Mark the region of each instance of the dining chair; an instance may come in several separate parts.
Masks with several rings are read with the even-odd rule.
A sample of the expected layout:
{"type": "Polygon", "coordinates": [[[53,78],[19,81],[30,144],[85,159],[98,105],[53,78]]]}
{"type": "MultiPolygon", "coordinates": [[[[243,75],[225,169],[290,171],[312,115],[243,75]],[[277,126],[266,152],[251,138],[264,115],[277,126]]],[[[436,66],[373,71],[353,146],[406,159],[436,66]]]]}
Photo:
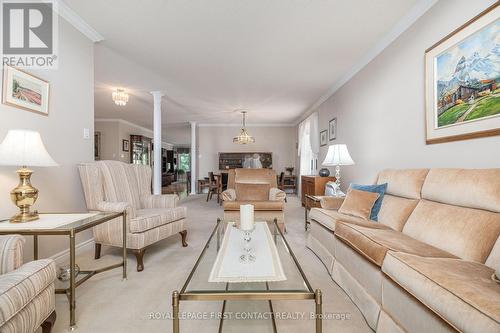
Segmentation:
{"type": "Polygon", "coordinates": [[[217,203],[219,203],[219,201],[220,191],[218,182],[213,172],[209,172],[208,174],[209,178],[208,189],[207,197],[206,201],[211,200],[214,193],[217,194],[217,203]]]}
{"type": "MultiPolygon", "coordinates": [[[[284,182],[285,178],[285,173],[283,172],[281,172],[278,179],[278,189],[285,191],[285,186],[284,182]]],[[[286,196],[285,198],[285,202],[287,202],[286,196]]]]}

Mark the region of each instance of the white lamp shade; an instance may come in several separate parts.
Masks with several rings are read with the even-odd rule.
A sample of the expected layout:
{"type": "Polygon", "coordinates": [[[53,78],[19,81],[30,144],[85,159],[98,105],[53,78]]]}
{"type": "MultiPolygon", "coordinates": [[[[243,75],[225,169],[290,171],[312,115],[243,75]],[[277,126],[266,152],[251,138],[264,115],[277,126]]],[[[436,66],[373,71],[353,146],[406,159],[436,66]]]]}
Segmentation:
{"type": "Polygon", "coordinates": [[[30,166],[43,167],[56,166],[58,165],[52,158],[47,151],[38,132],[27,130],[9,130],[6,137],[0,145],[0,165],[17,166],[30,166]]]}
{"type": "Polygon", "coordinates": [[[322,164],[324,166],[328,166],[349,165],[353,165],[354,162],[349,153],[346,144],[337,144],[335,145],[330,145],[326,156],[322,164]]]}

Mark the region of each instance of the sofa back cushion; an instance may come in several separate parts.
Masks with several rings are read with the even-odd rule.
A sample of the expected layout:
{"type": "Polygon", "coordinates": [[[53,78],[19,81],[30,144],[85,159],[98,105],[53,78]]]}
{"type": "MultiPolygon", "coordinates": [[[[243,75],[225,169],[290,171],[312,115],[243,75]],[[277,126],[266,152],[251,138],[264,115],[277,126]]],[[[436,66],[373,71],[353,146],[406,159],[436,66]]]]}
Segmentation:
{"type": "Polygon", "coordinates": [[[101,161],[96,162],[101,172],[103,182],[104,194],[104,198],[106,201],[117,202],[129,202],[135,209],[140,209],[139,189],[137,179],[132,165],[117,161],[101,161]]]}
{"type": "Polygon", "coordinates": [[[235,178],[234,183],[261,184],[267,184],[271,187],[276,188],[277,186],[277,179],[275,171],[271,169],[267,169],[263,168],[259,169],[249,169],[242,168],[234,170],[235,174],[235,178]]]}
{"type": "Polygon", "coordinates": [[[402,169],[398,170],[388,169],[379,173],[377,180],[377,184],[387,183],[388,185],[386,193],[395,196],[411,199],[421,199],[421,194],[422,186],[429,170],[427,169],[402,169]]]}
{"type": "Polygon", "coordinates": [[[422,189],[422,198],[451,205],[488,210],[494,212],[500,213],[500,168],[495,169],[431,169],[428,174],[422,189]]]}
{"type": "Polygon", "coordinates": [[[139,196],[146,195],[152,195],[152,170],[150,166],[144,165],[134,164],[130,164],[130,166],[133,170],[136,178],[139,190],[139,196]]]}
{"type": "Polygon", "coordinates": [[[401,197],[385,194],[382,203],[381,208],[378,214],[378,222],[388,226],[393,229],[397,231],[402,231],[405,224],[411,214],[417,205],[420,200],[414,199],[409,199],[401,197]]]}
{"type": "Polygon", "coordinates": [[[410,216],[403,229],[404,233],[416,239],[446,251],[454,255],[463,259],[484,263],[489,255],[500,233],[500,214],[478,209],[462,207],[425,200],[423,199],[418,204],[410,216]]]}
{"type": "Polygon", "coordinates": [[[265,201],[269,200],[269,196],[270,184],[258,184],[242,183],[236,182],[235,186],[236,198],[237,201],[265,201]]]}

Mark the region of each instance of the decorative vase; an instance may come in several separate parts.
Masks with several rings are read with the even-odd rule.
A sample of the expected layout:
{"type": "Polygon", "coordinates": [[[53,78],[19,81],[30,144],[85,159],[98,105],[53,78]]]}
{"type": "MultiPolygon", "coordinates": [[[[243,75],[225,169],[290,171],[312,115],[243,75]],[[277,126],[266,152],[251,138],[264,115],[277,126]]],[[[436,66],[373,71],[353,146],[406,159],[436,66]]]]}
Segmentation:
{"type": "Polygon", "coordinates": [[[328,177],[330,175],[330,171],[326,168],[323,168],[319,170],[319,176],[324,177],[328,177]]]}
{"type": "MultiPolygon", "coordinates": [[[[59,267],[58,279],[61,281],[68,281],[70,278],[70,269],[69,265],[65,265],[61,267],[59,267]]],[[[78,265],[76,263],[75,266],[75,280],[77,275],[78,276],[80,269],[78,265]]]]}

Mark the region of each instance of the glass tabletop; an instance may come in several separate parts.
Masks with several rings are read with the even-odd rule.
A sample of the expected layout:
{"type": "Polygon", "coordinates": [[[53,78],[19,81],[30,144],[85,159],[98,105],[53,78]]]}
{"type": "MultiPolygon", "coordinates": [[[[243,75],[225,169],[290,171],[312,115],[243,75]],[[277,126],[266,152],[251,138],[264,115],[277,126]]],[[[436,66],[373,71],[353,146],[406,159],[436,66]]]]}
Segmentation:
{"type": "Polygon", "coordinates": [[[79,231],[87,229],[104,222],[121,216],[124,213],[104,212],[97,212],[93,213],[39,213],[39,220],[21,223],[11,223],[7,220],[0,223],[0,233],[8,233],[12,232],[27,233],[58,232],[64,232],[72,230],[79,231]]]}
{"type": "MultiPolygon", "coordinates": [[[[180,293],[199,293],[222,292],[259,292],[280,291],[304,293],[314,292],[311,287],[285,237],[280,230],[276,221],[267,221],[283,270],[286,279],[282,281],[254,282],[209,282],[209,277],[219,252],[221,243],[228,228],[237,228],[236,224],[229,221],[218,220],[217,224],[214,229],[204,249],[189,276],[180,293]]],[[[255,222],[267,222],[262,219],[255,222]]]]}

